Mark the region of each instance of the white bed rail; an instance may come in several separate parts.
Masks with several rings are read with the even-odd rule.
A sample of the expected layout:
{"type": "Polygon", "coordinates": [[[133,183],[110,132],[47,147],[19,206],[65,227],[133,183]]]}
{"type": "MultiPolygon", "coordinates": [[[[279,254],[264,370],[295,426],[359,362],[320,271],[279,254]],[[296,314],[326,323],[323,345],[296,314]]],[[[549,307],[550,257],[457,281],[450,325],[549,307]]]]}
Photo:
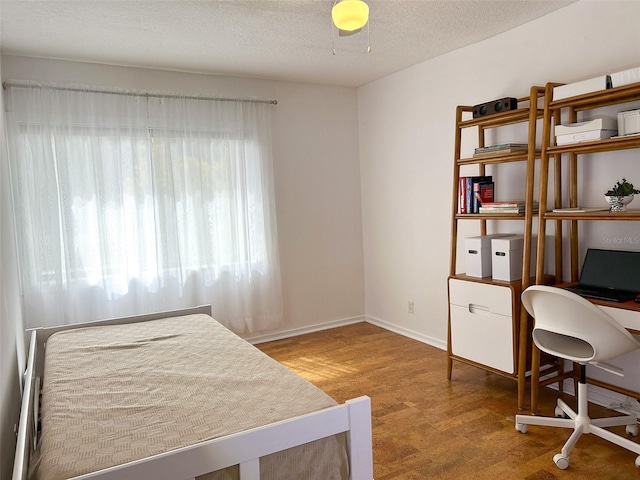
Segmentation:
{"type": "Polygon", "coordinates": [[[37,404],[35,375],[36,347],[36,333],[32,332],[29,344],[29,352],[27,362],[27,366],[22,379],[23,383],[23,392],[16,446],[16,453],[14,459],[14,464],[12,480],[25,480],[27,477],[30,455],[34,448],[35,429],[37,425],[34,412],[36,412],[35,405],[37,404]]]}
{"type": "Polygon", "coordinates": [[[350,400],[341,405],[208,441],[77,477],[72,480],[138,480],[144,478],[159,480],[184,480],[239,464],[241,480],[260,480],[259,458],[280,451],[333,435],[346,432],[349,446],[350,480],[373,480],[373,471],[370,397],[364,396],[350,400]]]}
{"type": "Polygon", "coordinates": [[[142,314],[131,316],[112,318],[72,324],[67,324],[51,327],[40,327],[27,330],[27,332],[38,332],[38,344],[45,344],[49,337],[57,332],[95,326],[101,326],[127,324],[148,321],[176,316],[181,316],[193,314],[205,314],[211,316],[212,312],[211,305],[200,305],[200,306],[182,309],[142,314]]]}

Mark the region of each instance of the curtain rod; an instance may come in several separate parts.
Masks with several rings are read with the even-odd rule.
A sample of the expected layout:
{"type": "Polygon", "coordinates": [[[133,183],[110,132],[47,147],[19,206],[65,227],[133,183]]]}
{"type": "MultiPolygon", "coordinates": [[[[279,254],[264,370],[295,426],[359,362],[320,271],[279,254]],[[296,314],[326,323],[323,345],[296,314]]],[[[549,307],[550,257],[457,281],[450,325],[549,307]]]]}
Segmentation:
{"type": "MultiPolygon", "coordinates": [[[[127,96],[136,96],[152,98],[180,98],[192,100],[206,100],[232,102],[255,103],[263,103],[273,105],[277,105],[279,101],[275,100],[245,99],[239,99],[220,97],[177,95],[162,94],[146,92],[129,92],[105,89],[87,89],[75,87],[51,86],[46,86],[46,88],[50,88],[54,90],[78,92],[99,93],[127,96]]],[[[36,83],[32,83],[11,81],[2,82],[3,90],[8,87],[23,88],[45,88],[45,86],[36,83]]]]}

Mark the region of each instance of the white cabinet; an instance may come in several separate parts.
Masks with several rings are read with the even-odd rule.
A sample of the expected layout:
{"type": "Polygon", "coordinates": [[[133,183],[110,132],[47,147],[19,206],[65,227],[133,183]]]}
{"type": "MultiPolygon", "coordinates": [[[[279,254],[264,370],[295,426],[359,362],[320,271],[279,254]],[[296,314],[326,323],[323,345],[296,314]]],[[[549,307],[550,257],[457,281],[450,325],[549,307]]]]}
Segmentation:
{"type": "Polygon", "coordinates": [[[451,353],[460,359],[465,359],[515,376],[517,363],[516,338],[516,314],[511,286],[468,281],[451,278],[449,284],[451,339],[451,353]]]}

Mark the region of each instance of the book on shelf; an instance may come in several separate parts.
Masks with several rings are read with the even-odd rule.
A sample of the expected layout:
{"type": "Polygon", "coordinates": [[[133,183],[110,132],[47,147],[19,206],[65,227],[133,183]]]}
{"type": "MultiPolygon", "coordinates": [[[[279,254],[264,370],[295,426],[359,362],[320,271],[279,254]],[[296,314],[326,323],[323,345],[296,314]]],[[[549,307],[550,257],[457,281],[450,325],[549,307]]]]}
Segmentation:
{"type": "Polygon", "coordinates": [[[478,213],[474,211],[474,185],[484,182],[488,182],[492,181],[492,176],[467,176],[466,179],[466,213],[471,214],[478,213]]]}
{"type": "MultiPolygon", "coordinates": [[[[493,207],[479,207],[479,214],[524,214],[526,210],[524,207],[509,207],[505,208],[493,207]]],[[[539,209],[534,208],[532,213],[537,213],[539,209]]]]}
{"type": "Polygon", "coordinates": [[[527,144],[519,143],[505,143],[491,146],[483,147],[479,147],[475,148],[474,153],[474,157],[482,156],[487,155],[487,156],[492,155],[508,153],[521,152],[525,151],[529,148],[527,144]]]}
{"type": "Polygon", "coordinates": [[[482,181],[473,184],[473,213],[479,213],[479,208],[486,203],[493,202],[494,198],[494,182],[490,181],[482,181]]]}
{"type": "Polygon", "coordinates": [[[459,213],[464,214],[479,213],[474,211],[474,184],[487,183],[492,181],[492,176],[461,176],[459,179],[459,213]]]}
{"type": "MultiPolygon", "coordinates": [[[[507,200],[505,201],[494,201],[485,203],[483,206],[488,207],[500,207],[504,208],[509,207],[524,207],[527,203],[523,200],[507,200]]],[[[534,205],[538,205],[538,201],[534,201],[534,205]]]]}
{"type": "Polygon", "coordinates": [[[503,143],[501,144],[492,145],[490,146],[476,147],[474,151],[477,153],[488,151],[492,151],[513,148],[528,148],[528,143],[503,143]]]}
{"type": "MultiPolygon", "coordinates": [[[[497,201],[484,203],[479,209],[479,213],[484,214],[521,214],[525,213],[526,207],[526,202],[517,200],[518,201],[497,201]]],[[[534,202],[532,206],[534,213],[537,213],[539,205],[538,202],[534,202]]]]}
{"type": "Polygon", "coordinates": [[[528,149],[514,148],[512,149],[506,149],[491,151],[480,153],[474,153],[473,158],[478,158],[487,157],[506,154],[513,153],[524,153],[528,149]]]}
{"type": "Polygon", "coordinates": [[[553,212],[558,213],[584,213],[600,211],[607,211],[610,209],[606,207],[568,207],[564,208],[557,208],[553,209],[553,212]]]}
{"type": "Polygon", "coordinates": [[[516,215],[524,213],[524,209],[514,208],[501,208],[483,207],[479,207],[479,214],[512,214],[516,215]]]}
{"type": "Polygon", "coordinates": [[[459,181],[458,188],[458,210],[460,214],[466,214],[466,177],[460,176],[458,180],[459,181]]]}

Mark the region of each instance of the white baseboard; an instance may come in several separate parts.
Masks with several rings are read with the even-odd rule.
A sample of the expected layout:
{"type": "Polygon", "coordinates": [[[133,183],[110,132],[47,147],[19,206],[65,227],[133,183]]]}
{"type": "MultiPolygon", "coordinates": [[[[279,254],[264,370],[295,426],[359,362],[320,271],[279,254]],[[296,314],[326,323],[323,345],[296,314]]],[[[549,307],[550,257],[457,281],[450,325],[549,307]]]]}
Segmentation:
{"type": "Polygon", "coordinates": [[[356,316],[308,326],[284,330],[272,333],[260,334],[245,338],[249,343],[256,344],[279,340],[315,332],[353,324],[363,322],[367,322],[385,329],[443,350],[447,348],[446,343],[440,340],[419,333],[412,330],[399,327],[395,325],[371,316],[356,316]]]}
{"type": "Polygon", "coordinates": [[[365,316],[365,320],[370,323],[385,329],[413,339],[437,348],[443,350],[447,350],[446,342],[414,331],[409,329],[403,328],[371,316],[365,316]]]}
{"type": "Polygon", "coordinates": [[[356,316],[313,325],[264,334],[257,334],[259,335],[243,338],[251,344],[257,344],[284,339],[301,335],[348,325],[364,322],[366,318],[363,316],[356,316]]]}

